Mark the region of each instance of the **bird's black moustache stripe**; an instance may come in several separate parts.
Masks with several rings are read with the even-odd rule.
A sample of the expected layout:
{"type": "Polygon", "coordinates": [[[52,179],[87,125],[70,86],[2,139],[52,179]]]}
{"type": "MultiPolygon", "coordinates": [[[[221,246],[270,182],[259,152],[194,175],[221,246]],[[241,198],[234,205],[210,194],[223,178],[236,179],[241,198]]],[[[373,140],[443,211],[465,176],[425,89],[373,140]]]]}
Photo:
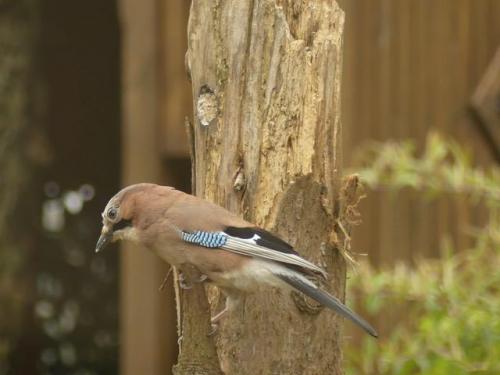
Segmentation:
{"type": "Polygon", "coordinates": [[[132,226],[132,220],[122,219],[117,223],[113,225],[113,231],[115,231],[123,229],[132,226]]]}

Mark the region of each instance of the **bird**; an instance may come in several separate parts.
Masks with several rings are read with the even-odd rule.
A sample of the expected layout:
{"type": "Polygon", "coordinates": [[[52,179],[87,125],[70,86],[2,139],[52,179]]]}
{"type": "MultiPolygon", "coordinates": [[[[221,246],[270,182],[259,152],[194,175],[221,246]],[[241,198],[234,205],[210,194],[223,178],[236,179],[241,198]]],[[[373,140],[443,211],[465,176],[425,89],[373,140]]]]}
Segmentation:
{"type": "Polygon", "coordinates": [[[195,283],[210,282],[216,285],[226,296],[225,307],[210,319],[214,326],[228,313],[234,310],[243,295],[268,287],[298,291],[355,323],[373,337],[378,337],[376,330],[365,320],[346,306],[337,298],[314,283],[311,279],[326,280],[328,276],[325,270],[300,256],[298,252],[288,243],[272,233],[245,220],[216,204],[170,187],[147,183],[139,183],[124,188],[111,198],[102,213],[102,230],[94,251],[99,252],[112,242],[123,240],[134,242],[154,252],[162,259],[180,271],[179,278],[180,286],[186,290],[195,283]],[[195,269],[200,273],[194,277],[186,278],[183,271],[189,267],[195,269]]]}

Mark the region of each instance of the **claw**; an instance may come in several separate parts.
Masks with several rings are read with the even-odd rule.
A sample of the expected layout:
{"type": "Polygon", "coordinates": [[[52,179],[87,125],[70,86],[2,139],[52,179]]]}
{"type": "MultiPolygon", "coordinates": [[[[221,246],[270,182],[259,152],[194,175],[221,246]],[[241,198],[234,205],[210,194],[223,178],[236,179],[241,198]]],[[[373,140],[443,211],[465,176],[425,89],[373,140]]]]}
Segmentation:
{"type": "Polygon", "coordinates": [[[211,330],[207,335],[207,337],[211,337],[212,336],[218,331],[219,325],[215,323],[212,323],[211,325],[212,329],[211,330]]]}
{"type": "Polygon", "coordinates": [[[192,288],[194,286],[186,281],[184,276],[183,273],[180,273],[179,276],[179,284],[181,288],[181,289],[188,290],[192,288]]]}
{"type": "Polygon", "coordinates": [[[192,288],[194,283],[195,284],[201,283],[208,279],[208,276],[203,274],[197,279],[193,280],[191,280],[191,283],[187,282],[185,277],[183,273],[181,271],[179,274],[179,283],[181,288],[187,290],[192,288]]]}

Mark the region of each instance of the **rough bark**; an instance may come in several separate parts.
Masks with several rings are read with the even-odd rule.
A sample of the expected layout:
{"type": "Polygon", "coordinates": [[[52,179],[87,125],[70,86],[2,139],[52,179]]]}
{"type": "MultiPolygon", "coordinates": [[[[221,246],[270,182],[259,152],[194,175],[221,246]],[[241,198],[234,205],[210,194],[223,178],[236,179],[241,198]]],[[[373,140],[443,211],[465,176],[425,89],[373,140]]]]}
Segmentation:
{"type": "Polygon", "coordinates": [[[46,157],[34,114],[35,87],[34,83],[37,22],[38,3],[28,0],[1,0],[0,6],[0,109],[0,307],[0,373],[35,373],[38,358],[37,345],[34,332],[33,297],[35,292],[33,268],[36,264],[38,226],[40,221],[39,214],[35,208],[40,207],[40,196],[30,191],[36,180],[37,163],[44,161],[46,157]]]}
{"type": "MultiPolygon", "coordinates": [[[[340,87],[344,14],[334,1],[267,0],[255,1],[196,1],[192,2],[188,31],[187,67],[192,79],[195,115],[191,128],[193,155],[193,188],[197,195],[220,204],[253,222],[278,234],[296,247],[303,256],[325,267],[331,275],[327,286],[333,294],[344,298],[345,274],[345,261],[342,255],[344,234],[339,225],[339,179],[341,171],[340,126],[340,87]]],[[[213,338],[197,335],[200,331],[190,325],[198,325],[208,332],[208,318],[204,316],[196,321],[191,320],[193,314],[203,315],[194,303],[183,304],[182,340],[179,366],[185,358],[200,358],[200,352],[188,351],[187,341],[202,341],[204,349],[216,347],[219,362],[212,356],[211,361],[183,373],[209,373],[209,369],[218,368],[227,374],[341,374],[341,320],[334,314],[323,310],[301,296],[270,290],[246,297],[245,302],[221,323],[219,330],[213,338]]],[[[208,290],[212,311],[219,309],[225,301],[214,288],[208,290]]]]}

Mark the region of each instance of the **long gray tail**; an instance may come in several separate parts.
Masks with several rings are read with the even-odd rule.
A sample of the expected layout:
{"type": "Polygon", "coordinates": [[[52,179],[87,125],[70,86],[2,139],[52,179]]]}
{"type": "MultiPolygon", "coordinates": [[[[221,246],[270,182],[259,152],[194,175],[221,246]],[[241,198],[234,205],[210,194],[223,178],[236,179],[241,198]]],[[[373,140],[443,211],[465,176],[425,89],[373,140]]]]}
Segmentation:
{"type": "Polygon", "coordinates": [[[373,337],[378,337],[378,334],[370,324],[351,310],[335,297],[317,287],[306,279],[302,281],[302,276],[288,273],[285,274],[281,273],[275,275],[288,284],[321,304],[331,309],[360,326],[373,337]]]}

